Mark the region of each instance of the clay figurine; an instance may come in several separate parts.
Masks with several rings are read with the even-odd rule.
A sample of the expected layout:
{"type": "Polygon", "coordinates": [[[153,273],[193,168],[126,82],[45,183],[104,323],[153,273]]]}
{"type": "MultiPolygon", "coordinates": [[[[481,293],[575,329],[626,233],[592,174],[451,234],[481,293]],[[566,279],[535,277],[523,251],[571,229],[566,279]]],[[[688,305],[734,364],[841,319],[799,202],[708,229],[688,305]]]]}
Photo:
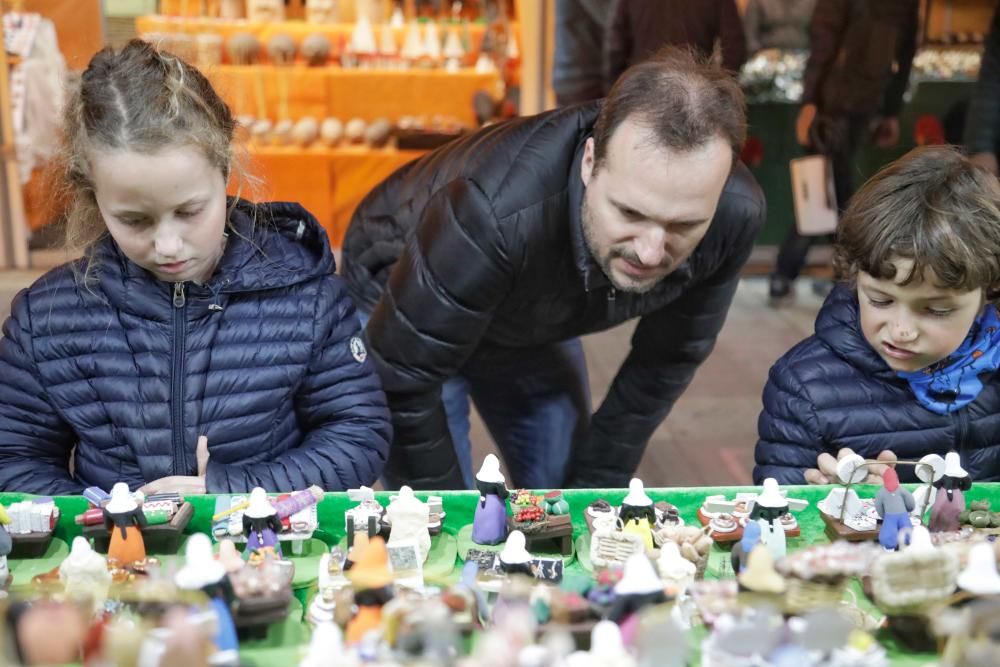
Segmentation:
{"type": "Polygon", "coordinates": [[[882,521],[881,527],[879,531],[879,542],[886,550],[896,550],[899,545],[899,532],[911,529],[910,514],[916,504],[911,492],[899,484],[897,471],[889,466],[883,473],[883,485],[875,497],[875,509],[882,521]]]}
{"type": "Polygon", "coordinates": [[[680,548],[676,542],[668,541],[662,545],[657,565],[661,579],[666,585],[675,589],[675,596],[679,597],[684,594],[689,586],[694,582],[697,569],[695,564],[681,555],[680,548]]]}
{"type": "Polygon", "coordinates": [[[945,457],[945,470],[943,476],[934,484],[938,490],[935,497],[930,517],[929,528],[930,532],[949,532],[959,530],[960,526],[959,516],[966,508],[964,492],[970,489],[972,481],[968,473],[962,468],[959,454],[955,452],[948,452],[945,457]]]}
{"type": "Polygon", "coordinates": [[[508,575],[517,574],[524,574],[530,576],[534,576],[532,565],[532,557],[526,549],[526,542],[524,534],[518,530],[514,530],[509,535],[503,549],[499,555],[500,567],[501,571],[508,575]]]}
{"type": "Polygon", "coordinates": [[[1000,575],[997,571],[996,558],[992,544],[988,543],[977,543],[970,549],[967,566],[958,574],[957,581],[958,588],[978,596],[993,596],[1000,595],[1000,575]]]}
{"type": "Polygon", "coordinates": [[[346,575],[351,582],[354,592],[354,600],[358,610],[347,624],[345,638],[348,645],[358,644],[367,633],[380,627],[382,618],[382,607],[393,598],[392,579],[388,564],[388,555],[383,538],[376,536],[370,540],[362,552],[356,555],[354,564],[346,575]]]}
{"type": "Polygon", "coordinates": [[[622,503],[619,515],[623,525],[623,532],[636,534],[643,540],[647,553],[653,552],[654,547],[652,532],[656,522],[656,517],[653,502],[644,491],[643,483],[638,478],[632,478],[629,484],[629,492],[622,503]]]}
{"type": "Polygon", "coordinates": [[[663,581],[658,577],[651,562],[645,554],[637,553],[630,556],[625,564],[622,578],[614,585],[615,598],[608,616],[610,620],[620,624],[628,617],[636,613],[646,606],[662,603],[666,601],[663,581]]]}
{"type": "Polygon", "coordinates": [[[106,558],[92,549],[89,541],[83,535],[74,538],[69,556],[61,564],[58,571],[59,577],[64,586],[64,594],[67,599],[86,598],[93,600],[95,610],[103,606],[112,579],[106,558]]]}
{"type": "Polygon", "coordinates": [[[337,667],[350,663],[344,652],[343,635],[339,627],[334,622],[324,622],[316,625],[311,636],[308,652],[300,663],[298,667],[337,667]]]}
{"type": "Polygon", "coordinates": [[[277,516],[277,511],[268,499],[264,488],[256,487],[251,491],[249,505],[243,514],[243,533],[247,540],[246,557],[257,551],[272,550],[280,559],[281,551],[277,535],[282,529],[281,519],[277,516]]]}
{"type": "Polygon", "coordinates": [[[400,489],[398,495],[391,501],[386,510],[386,517],[391,525],[391,530],[388,541],[389,546],[401,541],[412,540],[416,542],[422,562],[426,560],[432,544],[428,530],[429,516],[429,506],[415,497],[412,488],[404,485],[400,489]]]}
{"type": "Polygon", "coordinates": [[[111,491],[110,499],[103,509],[105,526],[111,533],[108,556],[115,559],[126,567],[137,561],[143,561],[146,557],[145,545],[141,531],[147,526],[145,515],[129,491],[127,484],[119,482],[114,485],[111,491]]]}
{"type": "Polygon", "coordinates": [[[218,551],[216,558],[226,570],[227,574],[231,574],[237,572],[245,566],[245,562],[242,556],[231,539],[226,538],[220,541],[218,551]]]}
{"type": "Polygon", "coordinates": [[[209,603],[216,615],[217,621],[217,631],[213,640],[217,650],[211,657],[211,664],[239,665],[239,645],[231,608],[235,596],[224,565],[213,557],[211,538],[202,533],[195,533],[188,538],[185,550],[185,563],[175,575],[174,582],[180,590],[194,591],[201,590],[209,597],[209,603]]]}
{"type": "Polygon", "coordinates": [[[775,560],[782,558],[786,555],[786,540],[785,531],[780,518],[788,512],[788,501],[780,492],[777,480],[773,478],[765,478],[763,485],[763,492],[755,500],[750,514],[749,519],[759,523],[761,530],[761,543],[766,544],[775,560]]]}
{"type": "Polygon", "coordinates": [[[495,455],[489,454],[485,458],[476,478],[476,486],[481,495],[475,513],[472,534],[472,542],[483,545],[496,545],[507,539],[506,500],[509,494],[504,478],[499,468],[499,461],[495,455]]]}
{"type": "Polygon", "coordinates": [[[745,570],[750,552],[760,543],[761,528],[759,522],[751,521],[745,526],[742,538],[732,549],[730,558],[733,571],[737,575],[745,570]]]}
{"type": "Polygon", "coordinates": [[[786,580],[774,569],[774,560],[770,549],[761,544],[751,550],[747,558],[747,565],[737,577],[741,589],[760,594],[779,595],[784,593],[787,587],[786,580]]]}

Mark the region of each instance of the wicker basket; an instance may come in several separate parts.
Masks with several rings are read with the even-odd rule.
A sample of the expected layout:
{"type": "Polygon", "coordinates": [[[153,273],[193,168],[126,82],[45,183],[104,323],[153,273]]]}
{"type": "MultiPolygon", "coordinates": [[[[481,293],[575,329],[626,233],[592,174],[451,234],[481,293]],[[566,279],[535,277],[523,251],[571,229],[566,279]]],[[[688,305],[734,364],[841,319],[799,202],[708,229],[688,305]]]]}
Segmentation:
{"type": "Polygon", "coordinates": [[[919,615],[931,605],[945,599],[954,592],[959,566],[957,556],[940,548],[932,551],[904,552],[884,555],[873,564],[871,579],[872,596],[877,607],[888,616],[898,616],[919,615]]]}
{"type": "Polygon", "coordinates": [[[644,553],[645,545],[641,537],[633,533],[624,532],[616,529],[600,528],[595,530],[591,537],[591,544],[590,553],[591,561],[595,567],[608,567],[615,564],[624,564],[629,557],[636,553],[644,553]]]}
{"type": "Polygon", "coordinates": [[[785,611],[794,614],[803,613],[824,607],[839,606],[848,582],[847,577],[840,577],[823,581],[819,580],[807,580],[796,577],[790,577],[786,579],[788,586],[785,601],[785,611]]]}
{"type": "MultiPolygon", "coordinates": [[[[682,552],[682,555],[696,565],[696,571],[695,578],[699,580],[704,578],[708,563],[710,553],[703,554],[698,554],[698,559],[691,561],[690,557],[682,552]]],[[[668,541],[675,541],[665,535],[670,527],[660,527],[653,535],[655,545],[662,545],[668,541]]],[[[709,526],[704,526],[700,529],[702,535],[708,534],[709,530],[709,526]]]]}

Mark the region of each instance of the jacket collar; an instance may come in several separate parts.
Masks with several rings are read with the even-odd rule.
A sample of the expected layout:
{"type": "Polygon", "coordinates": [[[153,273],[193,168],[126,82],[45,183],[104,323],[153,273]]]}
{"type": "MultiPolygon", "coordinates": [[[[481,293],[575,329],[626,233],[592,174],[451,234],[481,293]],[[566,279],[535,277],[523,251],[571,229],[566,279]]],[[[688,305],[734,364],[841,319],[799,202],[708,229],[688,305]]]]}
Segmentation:
{"type": "Polygon", "coordinates": [[[597,288],[609,286],[611,283],[594,257],[585,238],[582,226],[582,207],[586,189],[581,177],[581,167],[584,154],[586,141],[590,134],[584,134],[577,147],[575,155],[570,167],[568,191],[569,221],[574,263],[582,279],[586,292],[597,288]]]}
{"type": "MultiPolygon", "coordinates": [[[[335,263],[326,233],[313,216],[297,204],[277,203],[256,205],[240,200],[233,208],[227,228],[229,236],[225,250],[212,277],[202,286],[188,282],[185,286],[189,305],[195,312],[211,310],[230,294],[285,287],[335,272],[335,263]]],[[[117,308],[150,320],[167,321],[171,318],[170,305],[174,285],[154,278],[150,273],[127,258],[107,234],[93,246],[94,274],[99,291],[117,308]]]]}
{"type": "Polygon", "coordinates": [[[823,342],[837,355],[866,374],[889,382],[904,383],[868,343],[861,330],[858,300],[856,290],[847,285],[839,284],[831,291],[817,316],[815,327],[816,335],[823,342]]]}

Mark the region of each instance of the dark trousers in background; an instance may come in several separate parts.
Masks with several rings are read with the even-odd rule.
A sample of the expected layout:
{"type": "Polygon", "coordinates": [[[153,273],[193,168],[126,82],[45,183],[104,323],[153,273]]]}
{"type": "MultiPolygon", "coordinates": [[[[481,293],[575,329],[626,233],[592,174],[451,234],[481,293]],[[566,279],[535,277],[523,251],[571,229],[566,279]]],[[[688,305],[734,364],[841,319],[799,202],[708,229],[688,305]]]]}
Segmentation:
{"type": "MultiPolygon", "coordinates": [[[[867,114],[845,114],[836,116],[818,115],[811,132],[814,146],[809,149],[808,154],[823,154],[830,159],[839,211],[843,213],[854,191],[854,158],[862,138],[867,137],[871,116],[867,114]]],[[[815,241],[831,238],[827,236],[802,236],[793,223],[779,249],[774,273],[790,281],[797,278],[805,264],[809,249],[815,241]]]]}

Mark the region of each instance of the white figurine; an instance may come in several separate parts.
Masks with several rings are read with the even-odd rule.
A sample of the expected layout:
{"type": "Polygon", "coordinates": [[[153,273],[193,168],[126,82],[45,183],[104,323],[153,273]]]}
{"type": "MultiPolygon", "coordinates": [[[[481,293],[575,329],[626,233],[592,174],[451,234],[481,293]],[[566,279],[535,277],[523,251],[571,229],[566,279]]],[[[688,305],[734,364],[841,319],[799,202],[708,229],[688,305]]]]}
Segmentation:
{"type": "Polygon", "coordinates": [[[416,542],[422,562],[426,560],[431,547],[431,539],[428,531],[429,517],[429,506],[415,497],[412,488],[404,485],[400,489],[398,495],[392,499],[386,510],[386,517],[391,525],[391,530],[387,545],[392,545],[401,541],[412,540],[416,542]]]}
{"type": "Polygon", "coordinates": [[[749,518],[758,522],[761,528],[761,543],[767,545],[775,561],[785,556],[787,551],[785,531],[780,519],[788,510],[788,501],[781,493],[776,479],[767,477],[764,481],[762,494],[756,498],[749,518]]]}
{"type": "Polygon", "coordinates": [[[73,541],[70,554],[59,567],[59,577],[64,586],[64,593],[68,599],[85,597],[93,600],[95,609],[103,606],[112,578],[107,566],[107,561],[104,556],[93,551],[89,542],[85,537],[77,536],[73,541]]]}

